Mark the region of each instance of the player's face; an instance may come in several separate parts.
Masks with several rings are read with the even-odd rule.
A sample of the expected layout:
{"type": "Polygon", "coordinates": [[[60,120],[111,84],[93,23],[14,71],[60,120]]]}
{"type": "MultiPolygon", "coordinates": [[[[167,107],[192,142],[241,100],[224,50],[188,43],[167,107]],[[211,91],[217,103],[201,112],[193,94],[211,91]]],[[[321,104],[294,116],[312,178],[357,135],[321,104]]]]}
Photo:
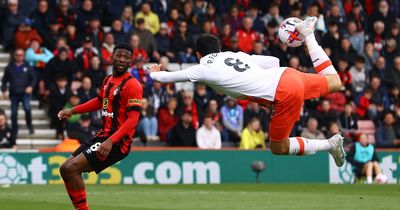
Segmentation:
{"type": "Polygon", "coordinates": [[[113,63],[114,71],[117,73],[123,73],[128,69],[131,64],[132,60],[132,53],[127,50],[123,49],[117,49],[114,54],[113,59],[113,63]]]}

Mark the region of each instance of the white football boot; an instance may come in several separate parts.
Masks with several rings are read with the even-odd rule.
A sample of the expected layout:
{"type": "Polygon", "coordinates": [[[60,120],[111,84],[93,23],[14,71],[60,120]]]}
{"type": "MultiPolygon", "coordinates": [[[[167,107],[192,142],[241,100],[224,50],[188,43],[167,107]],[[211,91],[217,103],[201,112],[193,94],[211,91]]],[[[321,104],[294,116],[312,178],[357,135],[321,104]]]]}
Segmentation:
{"type": "Polygon", "coordinates": [[[316,23],[317,21],[317,17],[313,16],[310,16],[308,17],[300,23],[296,25],[296,29],[300,32],[299,33],[305,37],[310,34],[314,32],[316,23]]]}
{"type": "Polygon", "coordinates": [[[345,154],[343,146],[343,140],[344,138],[339,134],[337,134],[335,135],[329,139],[328,140],[328,141],[331,146],[331,148],[329,152],[332,157],[334,158],[335,162],[335,164],[339,167],[343,166],[343,165],[345,161],[345,154]]]}

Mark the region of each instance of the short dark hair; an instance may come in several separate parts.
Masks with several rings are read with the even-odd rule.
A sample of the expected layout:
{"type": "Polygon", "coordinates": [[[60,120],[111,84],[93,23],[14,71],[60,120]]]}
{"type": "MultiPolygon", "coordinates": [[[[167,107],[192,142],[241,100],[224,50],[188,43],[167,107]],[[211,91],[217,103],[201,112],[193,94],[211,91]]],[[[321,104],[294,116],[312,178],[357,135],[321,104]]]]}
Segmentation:
{"type": "Polygon", "coordinates": [[[128,51],[132,54],[133,54],[133,50],[131,46],[128,44],[124,42],[120,43],[119,43],[115,46],[114,50],[114,54],[115,53],[117,49],[123,49],[128,51]]]}
{"type": "Polygon", "coordinates": [[[212,53],[217,53],[221,51],[220,48],[220,43],[219,39],[215,36],[211,34],[203,34],[199,36],[196,42],[196,51],[200,53],[202,57],[212,53]]]}

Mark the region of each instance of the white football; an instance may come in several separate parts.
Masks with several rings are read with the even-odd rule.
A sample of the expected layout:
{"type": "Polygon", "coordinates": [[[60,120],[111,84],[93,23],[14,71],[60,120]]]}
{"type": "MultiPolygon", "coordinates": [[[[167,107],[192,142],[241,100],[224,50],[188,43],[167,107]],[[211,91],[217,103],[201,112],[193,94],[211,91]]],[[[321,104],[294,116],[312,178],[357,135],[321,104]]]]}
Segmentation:
{"type": "Polygon", "coordinates": [[[386,184],[388,180],[386,175],[382,174],[380,174],[375,177],[375,182],[379,184],[386,184]]]}
{"type": "Polygon", "coordinates": [[[296,30],[296,26],[297,24],[302,22],[302,20],[298,18],[294,17],[291,17],[286,19],[282,22],[281,23],[279,27],[278,33],[280,40],[288,46],[291,47],[297,47],[302,45],[304,41],[304,37],[296,30]]]}

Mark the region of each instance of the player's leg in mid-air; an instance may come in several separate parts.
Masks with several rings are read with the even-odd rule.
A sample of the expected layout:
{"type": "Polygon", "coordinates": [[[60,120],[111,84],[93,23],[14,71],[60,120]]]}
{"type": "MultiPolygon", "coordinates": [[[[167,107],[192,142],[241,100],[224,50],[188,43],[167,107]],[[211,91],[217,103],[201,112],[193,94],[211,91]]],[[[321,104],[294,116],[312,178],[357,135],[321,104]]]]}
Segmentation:
{"type": "Polygon", "coordinates": [[[86,193],[84,181],[82,177],[82,172],[89,172],[93,170],[85,156],[80,152],[85,148],[81,147],[76,151],[61,165],[60,169],[60,173],[65,185],[65,187],[75,209],[84,210],[88,209],[88,204],[86,198],[86,193]]]}
{"type": "Polygon", "coordinates": [[[338,134],[329,139],[322,140],[318,139],[308,139],[301,137],[289,137],[291,130],[300,117],[300,113],[304,100],[323,96],[329,93],[339,90],[341,86],[341,82],[339,77],[329,58],[316,41],[313,33],[316,20],[315,17],[308,18],[296,27],[299,32],[304,36],[314,67],[318,74],[309,74],[301,73],[293,69],[287,69],[282,76],[276,94],[274,106],[274,111],[270,125],[270,144],[271,150],[274,154],[283,155],[309,155],[314,154],[319,151],[328,151],[335,160],[336,166],[342,166],[344,162],[343,138],[338,134]]]}

